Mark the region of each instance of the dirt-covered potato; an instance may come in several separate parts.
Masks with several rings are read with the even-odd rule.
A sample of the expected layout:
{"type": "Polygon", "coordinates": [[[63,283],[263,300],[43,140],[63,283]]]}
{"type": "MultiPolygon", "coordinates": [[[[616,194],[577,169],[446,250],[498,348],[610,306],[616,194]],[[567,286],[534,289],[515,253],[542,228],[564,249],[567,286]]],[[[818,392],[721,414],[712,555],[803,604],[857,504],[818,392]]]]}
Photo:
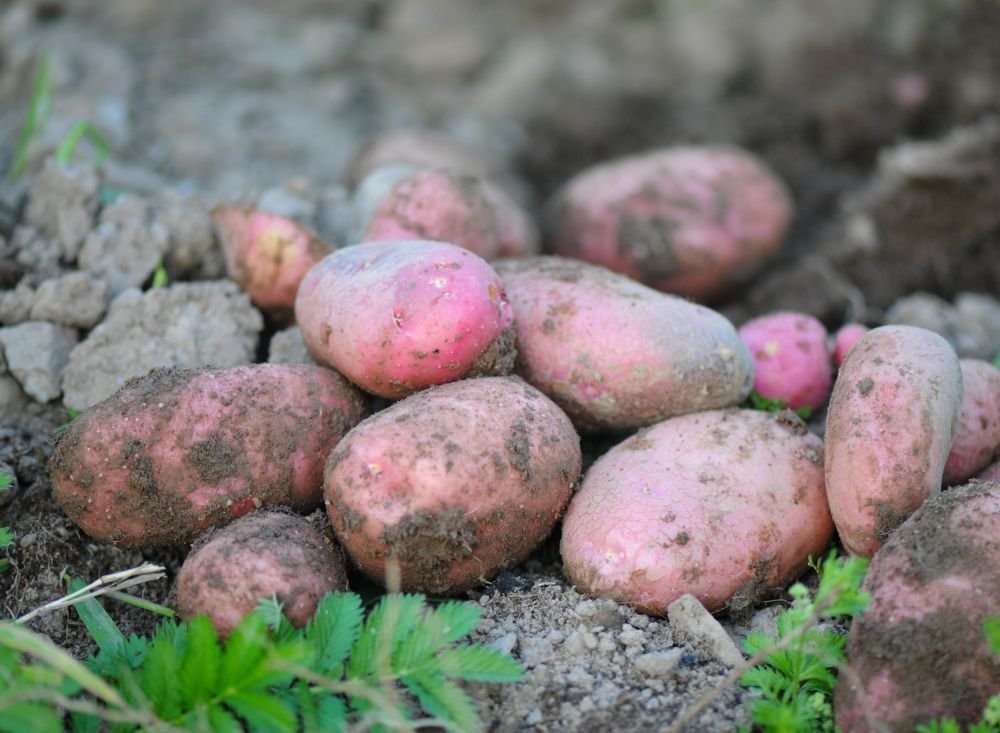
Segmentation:
{"type": "Polygon", "coordinates": [[[640,431],[599,458],[587,472],[568,509],[563,524],[561,550],[565,572],[574,585],[590,595],[613,598],[648,613],[663,614],[670,603],[687,592],[713,612],[727,607],[738,612],[780,589],[806,567],[808,556],[820,554],[832,539],[833,527],[823,487],[823,444],[793,412],[769,413],[731,408],[672,418],[640,431]]]}
{"type": "Polygon", "coordinates": [[[165,367],[128,381],[117,393],[81,414],[57,440],[49,468],[55,495],[69,517],[91,537],[123,546],[144,548],[188,543],[208,526],[225,524],[260,506],[285,505],[305,512],[319,506],[322,496],[322,470],[327,456],[343,435],[363,418],[368,408],[363,394],[333,370],[301,364],[261,364],[224,369],[183,370],[165,367]]]}
{"type": "Polygon", "coordinates": [[[754,156],[734,148],[678,147],[628,157],[590,168],[569,181],[550,206],[551,249],[557,254],[582,259],[630,276],[657,289],[697,298],[709,298],[723,292],[727,286],[751,277],[779,248],[792,216],[791,199],[783,184],[754,156]]]}
{"type": "Polygon", "coordinates": [[[281,512],[259,511],[245,516],[223,529],[213,532],[187,556],[176,579],[176,603],[179,616],[186,621],[200,614],[208,615],[219,634],[225,637],[264,598],[276,597],[290,623],[300,628],[306,625],[323,596],[330,592],[347,590],[347,575],[340,549],[305,518],[281,512]]]}
{"type": "Polygon", "coordinates": [[[731,322],[713,310],[649,288],[599,266],[558,256],[508,260],[495,264],[513,309],[518,349],[517,372],[559,404],[582,430],[626,429],[648,425],[671,416],[738,404],[749,394],[753,380],[753,363],[731,322]]]}
{"type": "Polygon", "coordinates": [[[944,469],[943,482],[945,486],[952,486],[966,481],[989,464],[1000,445],[1000,370],[989,362],[976,359],[962,359],[960,363],[963,377],[964,394],[959,422],[944,469]]]}
{"type": "Polygon", "coordinates": [[[480,584],[527,557],[552,528],[562,512],[579,475],[581,463],[579,439],[566,415],[540,392],[514,376],[466,380],[432,388],[409,397],[376,414],[353,429],[330,456],[325,471],[325,498],[331,522],[342,545],[362,570],[376,581],[385,582],[386,563],[392,557],[400,563],[402,589],[434,593],[457,593],[480,584]]]}
{"type": "Polygon", "coordinates": [[[852,623],[846,650],[851,674],[840,673],[834,704],[838,728],[855,733],[911,733],[919,725],[946,716],[965,726],[979,720],[988,699],[1000,690],[1000,657],[990,652],[982,625],[987,617],[1000,615],[1000,482],[972,483],[934,496],[897,529],[872,559],[863,587],[872,594],[868,609],[852,623]]]}
{"type": "Polygon", "coordinates": [[[962,373],[957,355],[945,339],[929,330],[907,326],[884,326],[869,331],[853,347],[841,367],[832,393],[826,423],[826,482],[831,511],[842,542],[850,552],[870,557],[896,528],[931,495],[940,489],[944,468],[958,422],[963,396],[962,373]]]}
{"type": "Polygon", "coordinates": [[[425,241],[367,243],[336,251],[311,270],[301,284],[294,311],[308,351],[317,362],[332,366],[365,390],[383,397],[398,398],[429,386],[454,381],[467,376],[506,374],[513,369],[515,352],[512,311],[499,276],[483,259],[453,244],[425,241]]]}

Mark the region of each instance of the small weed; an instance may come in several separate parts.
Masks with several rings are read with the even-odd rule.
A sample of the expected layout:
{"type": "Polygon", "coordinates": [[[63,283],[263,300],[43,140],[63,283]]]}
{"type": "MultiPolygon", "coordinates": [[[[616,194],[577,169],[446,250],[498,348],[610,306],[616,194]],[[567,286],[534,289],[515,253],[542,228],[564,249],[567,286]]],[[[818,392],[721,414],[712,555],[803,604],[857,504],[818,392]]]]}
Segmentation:
{"type": "Polygon", "coordinates": [[[157,264],[152,277],[150,288],[153,289],[165,287],[169,284],[169,277],[165,267],[161,259],[157,264]]]}
{"type": "MultiPolygon", "coordinates": [[[[768,412],[776,412],[786,409],[787,401],[779,399],[772,399],[765,397],[756,391],[752,391],[742,406],[747,409],[751,409],[768,412]]],[[[803,406],[794,411],[802,420],[808,420],[812,413],[812,408],[807,406],[803,406]]]]}
{"type": "Polygon", "coordinates": [[[51,52],[45,52],[39,61],[34,80],[32,93],[11,166],[7,174],[8,179],[13,180],[21,176],[27,167],[29,150],[32,140],[45,129],[51,109],[52,90],[51,67],[51,52]]]}
{"type": "MultiPolygon", "coordinates": [[[[10,529],[6,527],[0,527],[0,549],[5,549],[13,544],[15,539],[14,535],[10,529]]],[[[8,491],[13,484],[13,477],[4,471],[0,471],[0,491],[8,491]]],[[[0,558],[0,575],[9,569],[11,563],[8,558],[0,558]]]]}
{"type": "Polygon", "coordinates": [[[101,132],[90,122],[85,120],[76,122],[58,148],[55,155],[56,162],[64,166],[71,164],[78,146],[83,139],[89,141],[94,148],[97,156],[95,165],[100,168],[106,161],[109,155],[110,147],[101,132]]]}
{"type": "Polygon", "coordinates": [[[72,423],[81,413],[81,411],[68,407],[63,407],[67,417],[67,421],[61,424],[55,428],[54,433],[58,435],[66,431],[72,423]]]}

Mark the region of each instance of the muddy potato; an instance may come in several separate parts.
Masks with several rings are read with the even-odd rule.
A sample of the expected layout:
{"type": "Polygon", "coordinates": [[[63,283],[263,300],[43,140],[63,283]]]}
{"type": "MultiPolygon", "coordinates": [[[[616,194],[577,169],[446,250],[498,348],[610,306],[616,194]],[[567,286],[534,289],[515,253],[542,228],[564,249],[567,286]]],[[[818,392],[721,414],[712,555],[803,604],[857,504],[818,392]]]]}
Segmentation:
{"type": "Polygon", "coordinates": [[[645,429],[616,446],[593,464],[571,501],[563,523],[561,550],[566,575],[580,590],[594,596],[612,598],[648,613],[664,615],[668,605],[686,592],[696,596],[708,610],[742,610],[782,588],[806,567],[808,556],[817,556],[832,541],[833,527],[823,487],[823,444],[793,412],[770,413],[732,408],[672,418],[645,429]]]}
{"type": "Polygon", "coordinates": [[[963,378],[964,393],[960,418],[945,466],[943,480],[944,486],[952,486],[966,481],[989,464],[1000,445],[1000,370],[987,361],[963,358],[960,362],[963,378]]]}
{"type": "Polygon", "coordinates": [[[852,675],[841,674],[833,704],[839,729],[856,733],[908,733],[936,718],[951,717],[964,726],[979,720],[988,699],[1000,689],[1000,657],[990,653],[983,627],[985,618],[1000,615],[1000,482],[974,483],[948,490],[930,499],[897,529],[872,559],[863,587],[872,594],[868,609],[852,623],[846,650],[852,675]]]}
{"type": "Polygon", "coordinates": [[[226,524],[259,506],[286,505],[305,512],[319,506],[322,495],[322,471],[326,457],[344,434],[367,414],[363,394],[331,369],[297,364],[263,364],[224,369],[159,369],[129,381],[112,396],[81,414],[57,440],[49,471],[56,497],[69,517],[90,536],[128,548],[187,544],[208,526],[226,524]]]}
{"type": "Polygon", "coordinates": [[[842,542],[850,552],[870,557],[900,523],[940,488],[945,465],[955,432],[963,398],[962,374],[958,358],[949,343],[932,331],[908,326],[884,326],[868,332],[853,347],[841,367],[832,393],[826,423],[826,482],[831,511],[842,542]]]}
{"type": "Polygon", "coordinates": [[[541,257],[503,261],[495,264],[513,309],[518,349],[517,372],[559,404],[582,430],[618,430],[639,427],[679,414],[736,405],[749,394],[753,380],[753,362],[731,323],[713,310],[649,288],[600,266],[560,257],[541,257]]]}
{"type": "Polygon", "coordinates": [[[357,565],[374,580],[385,583],[387,562],[391,557],[399,562],[403,590],[454,594],[485,582],[499,572],[525,559],[550,531],[562,512],[579,475],[581,459],[579,440],[567,416],[539,391],[515,377],[485,377],[434,387],[409,397],[376,414],[353,429],[330,456],[325,471],[325,498],[331,522],[340,542],[357,565]]]}
{"type": "Polygon", "coordinates": [[[285,513],[261,510],[243,517],[223,529],[213,532],[187,556],[178,574],[176,584],[176,603],[179,616],[186,621],[200,614],[207,614],[220,635],[227,636],[242,618],[254,610],[262,598],[276,597],[290,622],[299,629],[307,624],[323,596],[330,592],[347,590],[347,577],[342,554],[337,546],[305,518],[285,513]]]}

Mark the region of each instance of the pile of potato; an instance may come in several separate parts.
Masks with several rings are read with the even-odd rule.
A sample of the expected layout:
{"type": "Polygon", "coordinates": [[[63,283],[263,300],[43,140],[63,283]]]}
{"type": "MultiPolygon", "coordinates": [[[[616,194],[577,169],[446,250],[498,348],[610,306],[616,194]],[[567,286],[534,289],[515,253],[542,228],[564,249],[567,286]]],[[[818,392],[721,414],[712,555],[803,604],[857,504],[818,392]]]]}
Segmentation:
{"type": "MultiPolygon", "coordinates": [[[[960,361],[942,337],[915,327],[849,324],[831,338],[817,320],[796,312],[766,315],[736,329],[722,314],[679,296],[710,298],[757,273],[779,247],[791,217],[790,195],[764,165],[742,150],[674,148],[598,166],[570,181],[548,208],[549,256],[538,256],[539,237],[530,218],[475,155],[444,139],[418,134],[375,141],[354,162],[358,245],[336,249],[290,221],[233,206],[216,209],[215,220],[231,273],[261,308],[293,311],[315,365],[255,365],[225,370],[155,370],[80,416],[58,440],[50,470],[56,494],[70,518],[95,538],[131,547],[187,545],[204,530],[250,515],[198,541],[177,581],[181,615],[208,612],[224,632],[262,596],[277,594],[301,625],[325,591],[346,586],[339,553],[311,523],[279,508],[305,513],[324,505],[335,536],[356,567],[380,583],[394,564],[402,589],[452,595],[482,584],[530,555],[563,517],[561,552],[566,575],[579,589],[661,615],[674,599],[691,592],[711,611],[740,611],[780,592],[838,537],[848,552],[875,557],[902,523],[944,487],[1000,472],[988,466],[1000,445],[1000,371],[987,362],[960,361]],[[616,443],[581,476],[581,435],[612,436],[616,443]],[[752,390],[792,408],[772,413],[740,408],[752,390]],[[792,410],[828,408],[824,441],[792,410]],[[397,401],[369,415],[371,396],[397,401]]],[[[994,553],[1000,524],[1000,482],[966,492],[986,518],[961,536],[969,555],[994,553]]],[[[950,605],[952,622],[975,633],[984,613],[1000,613],[1000,587],[992,580],[983,602],[950,605]]],[[[914,582],[897,589],[917,605],[932,586],[914,582]]],[[[975,587],[976,567],[963,575],[975,587]]]]}

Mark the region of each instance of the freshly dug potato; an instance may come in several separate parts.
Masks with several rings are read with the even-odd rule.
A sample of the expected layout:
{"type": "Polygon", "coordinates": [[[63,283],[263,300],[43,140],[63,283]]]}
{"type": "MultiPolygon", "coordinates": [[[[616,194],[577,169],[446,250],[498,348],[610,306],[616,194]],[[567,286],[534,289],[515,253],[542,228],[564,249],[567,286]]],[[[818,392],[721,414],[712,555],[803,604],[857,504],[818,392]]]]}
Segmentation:
{"type": "Polygon", "coordinates": [[[335,248],[294,221],[264,211],[232,205],[219,205],[212,210],[212,219],[225,256],[227,273],[249,296],[254,304],[263,309],[287,309],[293,307],[298,286],[308,270],[335,248]]]}
{"type": "Polygon", "coordinates": [[[91,537],[125,547],[145,548],[188,543],[209,526],[226,524],[260,506],[285,505],[304,512],[318,507],[322,496],[322,470],[327,456],[343,435],[366,415],[365,396],[333,370],[302,364],[261,364],[224,369],[185,370],[165,367],[128,381],[117,393],[81,414],[57,440],[49,468],[56,497],[72,521],[91,537]]]}
{"type": "Polygon", "coordinates": [[[804,406],[815,410],[824,405],[829,395],[832,381],[831,356],[827,348],[827,330],[817,319],[806,314],[791,312],[778,312],[753,319],[739,328],[739,335],[753,357],[755,375],[754,390],[770,400],[783,400],[790,409],[796,410],[804,406]]]}
{"type": "Polygon", "coordinates": [[[422,239],[449,242],[463,247],[488,260],[500,257],[534,254],[539,250],[539,237],[532,222],[520,206],[495,184],[486,179],[443,169],[397,165],[378,168],[366,177],[356,192],[354,200],[354,241],[362,242],[422,239]]]}
{"type": "Polygon", "coordinates": [[[990,362],[974,359],[961,359],[960,364],[963,378],[964,394],[959,421],[944,470],[943,480],[944,486],[952,486],[966,481],[989,464],[1000,446],[1000,371],[990,362]]]}
{"type": "Polygon", "coordinates": [[[919,725],[941,717],[953,718],[963,726],[979,720],[988,698],[1000,690],[1000,657],[990,653],[982,625],[987,617],[1000,615],[1000,482],[972,483],[932,497],[893,533],[871,562],[863,587],[872,594],[868,609],[852,623],[846,650],[852,675],[841,674],[833,702],[838,728],[855,733],[911,733],[919,725]]]}
{"type": "Polygon", "coordinates": [[[962,372],[955,352],[944,338],[928,330],[907,326],[884,326],[869,331],[855,344],[841,368],[832,393],[826,423],[826,484],[831,509],[842,543],[852,553],[870,557],[896,528],[931,495],[939,490],[948,453],[957,427],[962,401],[962,372]]]}
{"type": "Polygon", "coordinates": [[[331,522],[342,545],[362,570],[376,581],[385,582],[386,562],[392,557],[400,563],[402,590],[455,594],[485,582],[502,570],[524,560],[549,533],[565,507],[581,469],[580,441],[566,415],[539,391],[515,377],[494,377],[462,381],[432,388],[409,397],[377,413],[353,429],[330,456],[325,471],[325,498],[331,522]]]}
{"type": "Polygon", "coordinates": [[[867,326],[857,323],[849,323],[841,327],[834,335],[834,362],[837,368],[841,366],[847,355],[851,349],[862,336],[870,330],[867,326]]]}
{"type": "Polygon", "coordinates": [[[389,165],[408,165],[424,167],[442,168],[479,177],[489,177],[495,173],[490,164],[474,152],[454,139],[428,131],[397,131],[372,138],[359,149],[348,165],[346,179],[349,186],[355,187],[371,173],[378,168],[389,165]]]}
{"type": "Polygon", "coordinates": [[[678,147],[627,157],[588,169],[569,181],[550,206],[551,249],[557,254],[582,259],[630,276],[659,290],[704,299],[722,294],[730,284],[748,279],[779,249],[792,215],[791,199],[783,184],[752,155],[734,148],[678,147]]]}
{"type": "Polygon", "coordinates": [[[515,316],[518,350],[517,373],[557,402],[582,430],[618,430],[644,426],[674,415],[739,404],[749,393],[753,380],[753,362],[731,323],[713,310],[651,289],[607,269],[558,256],[499,261],[494,267],[503,279],[515,316]]]}
{"type": "Polygon", "coordinates": [[[585,475],[581,488],[572,498],[563,523],[561,553],[566,574],[574,585],[589,595],[612,598],[648,613],[663,615],[668,605],[685,593],[693,594],[708,610],[742,610],[783,587],[806,567],[808,557],[818,555],[830,542],[834,531],[823,487],[823,444],[793,412],[770,413],[732,408],[672,418],[638,432],[597,460],[585,475]]]}
{"type": "Polygon", "coordinates": [[[200,614],[208,615],[220,636],[227,636],[238,623],[257,606],[261,598],[276,597],[291,623],[300,628],[307,624],[323,596],[332,591],[346,591],[348,586],[346,571],[340,550],[305,518],[287,513],[262,510],[245,516],[223,529],[210,533],[185,559],[176,580],[176,603],[179,616],[186,621],[200,614]]]}
{"type": "Polygon", "coordinates": [[[331,365],[363,389],[383,397],[398,398],[424,388],[472,376],[510,373],[513,367],[515,352],[512,310],[506,298],[500,278],[486,262],[465,249],[442,242],[406,241],[372,243],[340,249],[315,266],[301,283],[294,312],[310,354],[319,363],[331,365]]]}

